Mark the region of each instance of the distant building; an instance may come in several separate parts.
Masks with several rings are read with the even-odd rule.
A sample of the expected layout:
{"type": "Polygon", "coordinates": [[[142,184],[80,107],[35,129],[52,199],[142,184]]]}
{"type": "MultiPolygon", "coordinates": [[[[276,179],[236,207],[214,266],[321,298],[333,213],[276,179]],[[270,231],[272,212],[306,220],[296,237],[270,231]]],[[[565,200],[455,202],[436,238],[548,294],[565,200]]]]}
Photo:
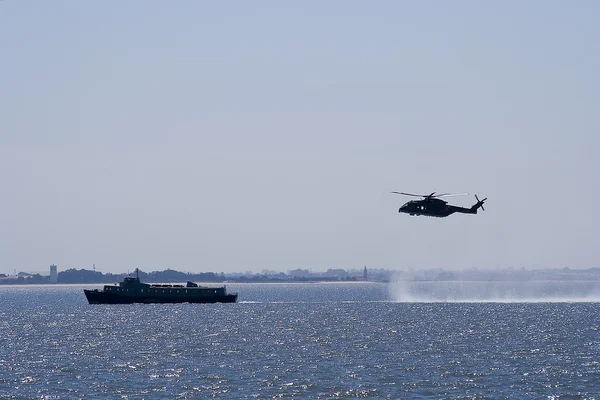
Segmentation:
{"type": "Polygon", "coordinates": [[[53,264],[50,267],[50,283],[57,283],[57,277],[58,279],[57,270],[57,266],[53,264]]]}
{"type": "Polygon", "coordinates": [[[311,272],[307,269],[297,269],[289,271],[288,270],[288,274],[293,277],[304,278],[312,277],[310,276],[312,275],[311,272]]]}
{"type": "Polygon", "coordinates": [[[368,279],[368,273],[366,265],[363,270],[363,278],[366,282],[368,279]]]}

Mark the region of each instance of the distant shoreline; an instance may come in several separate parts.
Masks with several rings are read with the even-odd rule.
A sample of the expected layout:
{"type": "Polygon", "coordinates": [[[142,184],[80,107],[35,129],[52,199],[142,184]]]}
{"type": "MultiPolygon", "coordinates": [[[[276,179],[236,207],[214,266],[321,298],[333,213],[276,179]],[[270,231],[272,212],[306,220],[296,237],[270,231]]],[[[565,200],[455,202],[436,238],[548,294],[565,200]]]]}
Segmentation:
{"type": "Polygon", "coordinates": [[[295,269],[286,273],[266,270],[259,273],[229,273],[203,272],[196,273],[182,272],[170,269],[161,271],[125,273],[117,274],[74,268],[58,272],[53,264],[51,270],[52,276],[22,272],[11,276],[0,274],[0,286],[43,285],[71,284],[82,285],[108,285],[120,283],[123,278],[137,273],[141,281],[147,283],[183,283],[190,281],[205,284],[225,284],[270,283],[274,284],[287,283],[347,283],[428,282],[547,282],[565,281],[596,282],[600,281],[600,268],[574,269],[567,268],[553,269],[516,269],[512,268],[489,270],[471,269],[456,271],[439,269],[419,270],[390,270],[365,267],[361,269],[332,269],[322,272],[314,272],[308,269],[295,269]]]}
{"type": "MultiPolygon", "coordinates": [[[[193,282],[203,286],[228,285],[265,284],[271,284],[275,285],[280,284],[295,284],[293,285],[302,284],[382,284],[389,283],[391,282],[375,281],[286,281],[270,282],[266,281],[262,282],[258,281],[246,282],[241,281],[239,282],[207,282],[195,281],[193,282]]],[[[118,285],[118,282],[112,283],[93,283],[44,283],[0,284],[0,288],[5,287],[24,287],[28,286],[45,287],[76,286],[91,286],[118,285]]],[[[184,284],[187,282],[145,282],[151,284],[184,284]]]]}
{"type": "MultiPolygon", "coordinates": [[[[270,282],[266,281],[262,282],[258,281],[246,282],[204,282],[198,281],[194,283],[204,286],[227,285],[246,285],[250,284],[271,285],[291,284],[296,285],[303,284],[307,285],[322,284],[348,284],[352,285],[371,284],[396,284],[400,283],[407,284],[509,284],[562,283],[583,283],[587,284],[594,283],[600,283],[600,279],[550,279],[528,280],[516,280],[405,280],[383,281],[290,281],[284,281],[270,282]]],[[[37,283],[7,284],[0,284],[0,288],[29,287],[50,287],[93,286],[118,285],[118,283],[87,282],[89,283],[37,283]]],[[[151,284],[185,284],[185,282],[147,282],[151,284]]]]}

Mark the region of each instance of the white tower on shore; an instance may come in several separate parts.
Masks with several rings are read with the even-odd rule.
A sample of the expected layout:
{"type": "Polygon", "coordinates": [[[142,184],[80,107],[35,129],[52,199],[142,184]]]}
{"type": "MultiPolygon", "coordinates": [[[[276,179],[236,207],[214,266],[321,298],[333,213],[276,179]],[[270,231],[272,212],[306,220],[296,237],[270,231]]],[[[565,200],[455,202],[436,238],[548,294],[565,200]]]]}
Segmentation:
{"type": "Polygon", "coordinates": [[[53,264],[50,267],[50,283],[57,283],[57,266],[53,264]]]}

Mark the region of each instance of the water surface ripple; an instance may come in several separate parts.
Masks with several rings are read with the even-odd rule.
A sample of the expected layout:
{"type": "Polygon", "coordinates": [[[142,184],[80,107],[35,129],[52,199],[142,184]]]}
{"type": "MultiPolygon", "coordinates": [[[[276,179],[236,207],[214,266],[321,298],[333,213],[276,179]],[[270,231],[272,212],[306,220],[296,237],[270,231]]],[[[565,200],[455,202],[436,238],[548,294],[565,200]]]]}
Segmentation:
{"type": "Polygon", "coordinates": [[[316,399],[373,398],[600,398],[600,303],[405,303],[388,301],[384,284],[238,284],[228,289],[239,292],[241,303],[208,305],[87,305],[80,286],[0,287],[0,399],[120,398],[133,399],[211,398],[242,399],[299,398],[316,399]]]}

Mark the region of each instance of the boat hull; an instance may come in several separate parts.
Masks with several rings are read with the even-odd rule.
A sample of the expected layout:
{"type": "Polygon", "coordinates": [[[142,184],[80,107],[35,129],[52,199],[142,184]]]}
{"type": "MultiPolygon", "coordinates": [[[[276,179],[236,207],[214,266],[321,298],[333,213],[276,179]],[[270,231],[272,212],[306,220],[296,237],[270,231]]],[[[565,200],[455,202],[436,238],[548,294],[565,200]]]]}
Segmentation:
{"type": "Polygon", "coordinates": [[[162,303],[168,303],[172,304],[177,303],[235,303],[237,300],[237,294],[214,295],[210,296],[178,296],[174,295],[170,296],[146,295],[137,294],[135,295],[125,295],[109,293],[103,291],[83,289],[89,304],[126,304],[141,303],[145,304],[162,303]]]}

